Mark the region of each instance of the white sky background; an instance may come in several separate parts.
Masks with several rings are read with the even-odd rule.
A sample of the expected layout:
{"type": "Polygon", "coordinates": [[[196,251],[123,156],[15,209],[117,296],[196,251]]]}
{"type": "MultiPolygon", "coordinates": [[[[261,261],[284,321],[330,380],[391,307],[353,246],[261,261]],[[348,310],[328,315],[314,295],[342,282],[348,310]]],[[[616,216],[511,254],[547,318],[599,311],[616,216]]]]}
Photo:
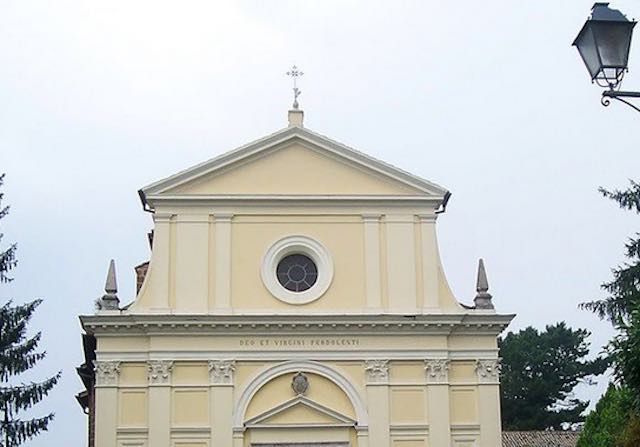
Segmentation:
{"type": "MultiPolygon", "coordinates": [[[[628,178],[640,179],[640,114],[616,103],[605,109],[599,104],[600,89],[589,84],[587,72],[571,43],[589,13],[592,1],[349,2],[345,1],[290,2],[30,1],[0,1],[0,172],[6,172],[5,199],[12,213],[1,223],[6,242],[17,240],[19,263],[13,284],[0,286],[0,303],[12,296],[18,303],[38,297],[45,299],[31,326],[45,331],[42,344],[49,356],[36,371],[38,378],[62,368],[65,377],[37,412],[55,411],[58,415],[49,432],[28,445],[84,445],[86,420],[73,396],[83,388],[73,369],[83,361],[78,314],[93,313],[93,301],[101,295],[109,258],[116,258],[121,300],[128,303],[134,292],[133,266],[149,258],[146,236],[153,222],[142,210],[136,191],[143,186],[285,126],[292,86],[284,74],[293,62],[303,69],[301,104],[307,127],[447,187],[454,193],[446,213],[439,220],[439,240],[445,268],[455,294],[466,303],[473,299],[477,259],[484,256],[497,311],[518,313],[510,329],[567,321],[571,326],[590,328],[596,351],[613,333],[608,324],[577,308],[577,303],[602,296],[598,285],[610,277],[610,268],[623,260],[624,239],[638,229],[638,217],[599,197],[597,186],[624,187],[628,178]]],[[[640,89],[640,43],[636,37],[625,89],[640,89]]],[[[640,15],[640,3],[630,0],[613,3],[631,17],[640,15]]],[[[583,397],[597,397],[605,384],[578,392],[583,397]]]]}

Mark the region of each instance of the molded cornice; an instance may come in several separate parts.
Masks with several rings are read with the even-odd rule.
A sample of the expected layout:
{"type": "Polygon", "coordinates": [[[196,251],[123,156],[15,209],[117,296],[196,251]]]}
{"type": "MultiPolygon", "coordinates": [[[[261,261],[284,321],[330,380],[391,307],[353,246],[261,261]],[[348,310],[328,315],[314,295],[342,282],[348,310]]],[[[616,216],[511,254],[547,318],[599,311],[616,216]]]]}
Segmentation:
{"type": "Polygon", "coordinates": [[[491,335],[496,336],[504,330],[515,315],[511,314],[467,314],[393,315],[211,315],[126,314],[114,315],[100,314],[80,317],[82,325],[87,333],[97,335],[119,335],[192,334],[259,335],[286,335],[290,334],[309,335],[389,335],[434,334],[439,335],[462,334],[491,335]]]}

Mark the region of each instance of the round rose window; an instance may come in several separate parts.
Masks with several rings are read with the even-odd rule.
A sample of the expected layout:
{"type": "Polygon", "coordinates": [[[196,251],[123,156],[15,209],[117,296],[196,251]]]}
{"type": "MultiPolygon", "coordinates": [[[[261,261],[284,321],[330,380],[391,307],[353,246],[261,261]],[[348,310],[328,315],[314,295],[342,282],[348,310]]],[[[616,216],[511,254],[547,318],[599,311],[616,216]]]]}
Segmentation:
{"type": "Polygon", "coordinates": [[[302,254],[292,254],[286,256],[278,263],[276,272],[278,281],[283,287],[292,292],[302,292],[308,290],[316,283],[318,275],[317,267],[313,260],[302,254]]]}

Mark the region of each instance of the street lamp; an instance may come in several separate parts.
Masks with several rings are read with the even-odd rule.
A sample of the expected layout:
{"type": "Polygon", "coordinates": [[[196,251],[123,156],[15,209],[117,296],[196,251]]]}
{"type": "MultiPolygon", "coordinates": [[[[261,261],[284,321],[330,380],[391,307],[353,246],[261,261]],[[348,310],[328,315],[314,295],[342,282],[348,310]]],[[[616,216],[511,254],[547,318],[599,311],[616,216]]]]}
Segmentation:
{"type": "Polygon", "coordinates": [[[607,107],[610,103],[609,98],[613,98],[630,106],[640,113],[640,108],[621,98],[640,98],[640,92],[619,91],[619,87],[624,76],[628,69],[628,59],[633,29],[636,24],[635,20],[629,21],[619,10],[608,8],[609,3],[595,3],[592,8],[591,16],[585,23],[572,45],[576,46],[585,64],[593,82],[609,89],[603,92],[601,103],[607,107]]]}

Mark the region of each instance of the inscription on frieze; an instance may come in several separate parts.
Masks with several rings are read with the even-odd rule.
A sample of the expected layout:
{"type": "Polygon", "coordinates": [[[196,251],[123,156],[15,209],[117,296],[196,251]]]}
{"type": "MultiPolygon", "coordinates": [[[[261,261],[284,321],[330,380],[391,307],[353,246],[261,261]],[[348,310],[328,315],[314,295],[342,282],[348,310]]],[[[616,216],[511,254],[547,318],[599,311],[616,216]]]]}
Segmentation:
{"type": "Polygon", "coordinates": [[[344,337],[321,337],[301,338],[285,337],[265,338],[244,338],[239,340],[239,346],[245,348],[266,348],[289,349],[314,349],[341,348],[358,347],[360,344],[360,338],[344,337]]]}

